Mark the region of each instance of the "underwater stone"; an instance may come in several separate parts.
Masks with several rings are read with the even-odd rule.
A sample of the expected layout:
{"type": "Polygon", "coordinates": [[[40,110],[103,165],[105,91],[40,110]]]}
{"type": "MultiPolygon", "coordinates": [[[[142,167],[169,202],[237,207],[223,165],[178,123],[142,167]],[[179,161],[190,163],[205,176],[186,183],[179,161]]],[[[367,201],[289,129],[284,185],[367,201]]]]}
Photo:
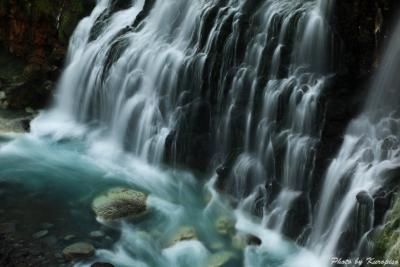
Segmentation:
{"type": "Polygon", "coordinates": [[[87,258],[93,256],[95,252],[93,245],[86,243],[82,242],[78,242],[71,245],[67,247],[63,250],[63,254],[66,259],[70,260],[87,258]]]}
{"type": "Polygon", "coordinates": [[[48,230],[43,230],[41,231],[40,231],[32,235],[33,238],[38,239],[39,239],[47,235],[48,234],[48,230]]]}
{"type": "Polygon", "coordinates": [[[114,188],[95,198],[92,203],[92,208],[93,210],[99,218],[108,221],[129,217],[139,217],[145,214],[147,210],[147,196],[143,193],[132,189],[124,188],[114,188]]]}
{"type": "Polygon", "coordinates": [[[224,248],[224,243],[220,242],[215,242],[211,244],[210,247],[212,250],[220,250],[224,248]]]}
{"type": "Polygon", "coordinates": [[[234,221],[227,217],[222,216],[217,219],[215,226],[218,233],[222,235],[227,235],[232,234],[235,232],[235,228],[234,225],[235,225],[234,221]]]}
{"type": "Polygon", "coordinates": [[[177,243],[182,241],[193,240],[197,239],[197,235],[196,231],[193,227],[187,226],[183,227],[182,227],[177,234],[175,234],[170,243],[171,246],[176,244],[177,243]]]}
{"type": "Polygon", "coordinates": [[[68,241],[74,239],[75,237],[75,235],[69,234],[70,235],[66,235],[64,238],[64,240],[68,241]]]}
{"type": "Polygon", "coordinates": [[[235,255],[233,252],[227,251],[224,251],[216,253],[212,255],[211,256],[209,262],[208,267],[219,267],[228,266],[229,262],[229,261],[233,259],[235,255]]]}
{"type": "Polygon", "coordinates": [[[40,224],[40,227],[44,229],[49,229],[54,227],[54,224],[50,223],[46,223],[48,222],[40,224]]]}
{"type": "Polygon", "coordinates": [[[237,250],[243,250],[246,246],[247,244],[246,237],[242,235],[236,235],[232,237],[232,247],[237,250]]]}
{"type": "Polygon", "coordinates": [[[95,238],[100,238],[104,237],[104,233],[101,231],[93,231],[89,233],[90,237],[95,238]]]}

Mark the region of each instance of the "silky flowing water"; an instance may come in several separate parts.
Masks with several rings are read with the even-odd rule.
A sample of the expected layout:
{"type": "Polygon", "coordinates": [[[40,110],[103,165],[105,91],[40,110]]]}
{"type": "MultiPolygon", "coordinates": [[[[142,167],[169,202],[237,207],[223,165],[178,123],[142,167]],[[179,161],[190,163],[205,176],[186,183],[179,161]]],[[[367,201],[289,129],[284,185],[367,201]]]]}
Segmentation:
{"type": "MultiPolygon", "coordinates": [[[[370,104],[362,116],[351,123],[342,148],[327,171],[318,203],[314,210],[309,195],[313,177],[316,146],[319,141],[325,113],[320,104],[320,97],[332,75],[330,65],[331,34],[329,24],[334,1],[280,0],[251,1],[247,0],[138,0],[121,6],[107,0],[99,0],[91,15],[81,21],[71,40],[65,68],[58,87],[53,106],[39,115],[31,124],[31,133],[22,135],[3,135],[0,148],[0,182],[8,187],[0,193],[4,198],[10,219],[18,218],[32,225],[50,221],[56,225],[53,232],[59,236],[73,234],[84,240],[89,240],[88,233],[99,228],[107,232],[108,237],[95,243],[97,249],[95,258],[77,263],[77,266],[88,266],[95,261],[112,262],[115,266],[182,267],[220,266],[215,262],[228,255],[229,260],[224,267],[325,267],[336,252],[340,236],[350,226],[346,223],[357,205],[355,196],[363,190],[372,195],[379,189],[380,173],[397,165],[397,152],[379,147],[395,133],[397,119],[378,115],[376,105],[370,104]],[[135,188],[148,194],[149,213],[138,221],[123,220],[113,224],[97,221],[90,207],[92,200],[99,194],[115,186],[135,188]],[[189,143],[178,143],[187,133],[201,132],[201,127],[206,128],[208,140],[211,144],[209,166],[202,172],[179,168],[189,143]],[[173,244],[169,241],[179,230],[193,227],[198,237],[173,244]],[[214,171],[217,165],[231,165],[222,193],[216,189],[219,177],[214,171]],[[218,232],[215,225],[221,217],[233,221],[235,234],[225,235],[218,232]],[[308,221],[299,227],[300,232],[290,232],[298,222],[292,212],[293,205],[304,210],[308,221]],[[336,198],[340,186],[349,175],[353,178],[349,186],[336,198]],[[240,246],[234,242],[251,236],[258,241],[240,246]],[[196,122],[197,115],[214,114],[196,122]],[[279,183],[279,192],[272,192],[271,187],[279,183]],[[374,121],[364,117],[373,112],[374,121]],[[232,163],[226,159],[236,155],[232,163]]],[[[371,221],[364,220],[357,241],[372,228],[371,221]]],[[[388,87],[387,78],[379,78],[376,87],[388,87]]],[[[67,245],[67,241],[57,240],[57,246],[67,245]]],[[[388,69],[396,69],[387,59],[388,69]]]]}
{"type": "MultiPolygon", "coordinates": [[[[113,225],[106,225],[112,232],[113,240],[98,245],[108,249],[99,249],[96,254],[97,260],[111,262],[118,266],[208,266],[213,254],[219,252],[229,252],[234,254],[229,266],[253,266],[283,266],[291,256],[303,250],[291,242],[283,239],[280,235],[262,227],[259,220],[229,208],[229,204],[214,191],[211,183],[201,184],[191,173],[165,168],[155,168],[132,156],[114,151],[94,151],[81,140],[60,140],[56,142],[47,138],[39,138],[31,135],[4,137],[0,151],[1,182],[7,184],[6,190],[13,193],[1,192],[3,198],[7,204],[7,210],[12,211],[9,216],[14,216],[22,222],[35,223],[39,226],[43,222],[55,223],[55,231],[60,239],[69,233],[87,241],[89,232],[98,229],[100,225],[95,219],[90,207],[92,199],[98,194],[113,186],[123,186],[137,188],[149,194],[150,214],[138,223],[124,222],[113,225]],[[258,236],[264,243],[260,246],[250,246],[243,250],[233,249],[231,237],[218,234],[215,227],[216,220],[221,216],[237,218],[236,228],[239,234],[252,234],[258,236]],[[195,227],[199,240],[184,241],[169,248],[170,238],[185,225],[195,227]]],[[[83,263],[77,266],[91,266],[83,263]]]]}

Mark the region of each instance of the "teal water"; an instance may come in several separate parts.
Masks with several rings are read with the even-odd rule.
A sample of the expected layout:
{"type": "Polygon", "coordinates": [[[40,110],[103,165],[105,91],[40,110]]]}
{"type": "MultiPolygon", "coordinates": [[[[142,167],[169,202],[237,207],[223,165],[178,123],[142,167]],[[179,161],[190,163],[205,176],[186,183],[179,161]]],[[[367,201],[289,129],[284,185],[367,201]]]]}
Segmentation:
{"type": "Polygon", "coordinates": [[[101,260],[111,262],[117,266],[191,267],[196,266],[251,266],[258,267],[291,266],[288,260],[301,253],[301,249],[274,233],[263,227],[258,219],[250,216],[240,209],[233,210],[224,196],[218,194],[212,187],[213,179],[201,179],[186,171],[151,166],[129,155],[109,150],[106,142],[94,145],[78,139],[57,139],[27,135],[5,136],[1,137],[0,156],[0,177],[2,208],[10,219],[16,219],[27,228],[20,230],[30,234],[39,230],[39,225],[47,221],[55,225],[50,231],[58,240],[56,244],[61,249],[72,242],[64,241],[63,237],[69,234],[76,234],[76,241],[88,241],[93,243],[97,249],[95,258],[88,261],[77,263],[77,266],[89,266],[94,261],[101,260]],[[134,221],[123,221],[111,224],[107,224],[97,221],[90,207],[92,200],[98,195],[114,186],[123,186],[140,190],[148,194],[149,213],[142,219],[134,221]],[[172,245],[171,240],[182,228],[195,228],[197,239],[184,241],[172,245]],[[220,234],[216,228],[216,222],[222,217],[231,219],[235,226],[234,232],[226,235],[220,234]],[[253,245],[240,248],[234,242],[247,235],[257,236],[262,242],[261,246],[253,245]],[[101,229],[108,235],[106,239],[101,241],[90,240],[89,232],[101,229]],[[230,255],[224,265],[217,265],[223,255],[230,255]]]}

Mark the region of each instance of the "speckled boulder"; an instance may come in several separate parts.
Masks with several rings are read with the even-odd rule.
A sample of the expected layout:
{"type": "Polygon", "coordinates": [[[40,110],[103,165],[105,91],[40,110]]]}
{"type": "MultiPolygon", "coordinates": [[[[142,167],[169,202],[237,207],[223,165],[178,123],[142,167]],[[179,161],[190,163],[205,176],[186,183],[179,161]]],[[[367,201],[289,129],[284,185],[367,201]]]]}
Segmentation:
{"type": "Polygon", "coordinates": [[[143,215],[147,212],[147,197],[144,193],[131,189],[125,188],[121,188],[117,187],[110,190],[100,195],[93,200],[92,204],[92,208],[98,218],[107,221],[111,221],[123,218],[132,217],[139,217],[143,215]]]}

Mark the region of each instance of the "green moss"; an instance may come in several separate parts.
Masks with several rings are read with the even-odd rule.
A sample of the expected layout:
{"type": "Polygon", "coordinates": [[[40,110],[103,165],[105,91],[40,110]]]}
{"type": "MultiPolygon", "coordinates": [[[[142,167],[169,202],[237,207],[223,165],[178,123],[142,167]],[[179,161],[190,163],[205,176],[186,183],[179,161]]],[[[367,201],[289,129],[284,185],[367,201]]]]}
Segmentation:
{"type": "Polygon", "coordinates": [[[60,17],[60,22],[58,34],[60,41],[65,43],[69,41],[68,40],[80,19],[88,13],[92,6],[86,4],[81,0],[74,0],[69,2],[65,5],[62,13],[60,17]]]}
{"type": "Polygon", "coordinates": [[[400,199],[398,195],[392,208],[386,217],[385,224],[379,233],[376,234],[375,239],[375,248],[374,255],[376,259],[400,259],[400,239],[399,241],[400,233],[400,199]]]}

